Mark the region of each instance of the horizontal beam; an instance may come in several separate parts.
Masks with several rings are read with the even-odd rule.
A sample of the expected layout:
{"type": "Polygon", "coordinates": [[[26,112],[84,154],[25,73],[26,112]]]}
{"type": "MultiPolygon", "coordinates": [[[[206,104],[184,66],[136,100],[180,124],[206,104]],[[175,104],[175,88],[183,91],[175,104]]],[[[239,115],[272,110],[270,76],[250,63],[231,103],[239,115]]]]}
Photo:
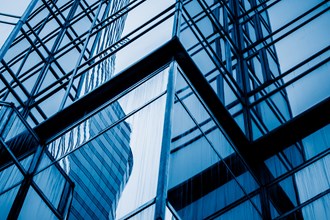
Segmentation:
{"type": "MultiPolygon", "coordinates": [[[[225,107],[221,102],[214,91],[178,39],[175,38],[170,41],[121,73],[64,109],[34,128],[35,132],[43,143],[46,143],[60,133],[68,129],[83,118],[91,114],[100,107],[114,98],[118,95],[147,77],[155,71],[173,60],[177,62],[199,97],[202,99],[213,117],[222,128],[235,147],[238,154],[243,158],[251,172],[262,185],[270,181],[274,178],[264,164],[265,160],[326,125],[330,123],[330,100],[329,98],[277,128],[254,142],[250,142],[225,107]]],[[[284,201],[290,202],[283,191],[282,196],[284,201]]]]}
{"type": "Polygon", "coordinates": [[[329,97],[302,113],[267,134],[256,140],[250,144],[249,149],[248,157],[254,157],[256,151],[258,154],[259,159],[254,162],[258,163],[267,159],[271,157],[277,153],[294,144],[298,142],[309,135],[317,131],[326,125],[330,124],[330,97],[329,97]]]}
{"type": "Polygon", "coordinates": [[[110,80],[78,100],[69,106],[54,115],[33,129],[40,139],[42,143],[48,143],[52,138],[68,128],[106,103],[135,84],[139,82],[172,60],[172,54],[174,49],[174,45],[173,41],[169,41],[161,47],[147,56],[118,75],[117,75],[110,80]]]}
{"type": "Polygon", "coordinates": [[[174,55],[175,59],[191,84],[197,95],[199,95],[203,101],[206,105],[212,115],[223,129],[235,147],[239,147],[244,148],[250,144],[247,138],[240,128],[236,122],[232,117],[226,108],[221,102],[219,98],[197,66],[180,42],[181,41],[176,41],[177,46],[176,47],[177,49],[174,55]]]}
{"type": "Polygon", "coordinates": [[[247,171],[240,158],[235,154],[233,154],[228,157],[211,166],[185,181],[169,190],[168,195],[168,199],[171,205],[178,211],[210,193],[230,181],[234,178],[232,174],[228,171],[227,164],[231,169],[231,170],[235,176],[239,176],[247,171]]]}
{"type": "Polygon", "coordinates": [[[263,161],[300,140],[309,134],[319,129],[330,122],[330,109],[329,98],[281,126],[259,139],[253,142],[249,142],[245,135],[225,107],[220,101],[216,94],[178,39],[174,38],[132,66],[83,97],[34,128],[35,131],[43,144],[50,140],[59,133],[69,128],[75,123],[90,114],[98,108],[143,79],[172,60],[176,60],[197,93],[206,105],[210,112],[223,129],[233,144],[237,151],[248,165],[253,174],[257,174],[256,179],[262,178],[264,183],[273,178],[262,173],[265,169],[260,170],[260,165],[264,164],[263,161]],[[255,158],[255,152],[258,152],[258,158],[255,158]]]}

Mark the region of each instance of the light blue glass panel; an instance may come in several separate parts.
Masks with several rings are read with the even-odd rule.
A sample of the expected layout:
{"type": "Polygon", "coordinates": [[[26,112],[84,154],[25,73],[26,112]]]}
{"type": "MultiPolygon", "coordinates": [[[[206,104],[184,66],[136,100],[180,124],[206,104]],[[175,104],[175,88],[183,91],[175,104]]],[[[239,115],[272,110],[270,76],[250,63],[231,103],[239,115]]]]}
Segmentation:
{"type": "Polygon", "coordinates": [[[175,215],[172,211],[172,209],[171,209],[167,206],[166,205],[165,215],[165,219],[163,220],[175,220],[180,218],[178,217],[177,216],[176,212],[175,215]]]}
{"type": "Polygon", "coordinates": [[[6,132],[5,132],[2,134],[5,142],[11,141],[15,139],[17,136],[21,135],[26,132],[27,132],[26,126],[22,123],[21,119],[15,114],[17,113],[13,113],[10,117],[9,122],[6,127],[6,132]]]}
{"type": "Polygon", "coordinates": [[[277,114],[271,103],[267,100],[258,104],[259,110],[260,108],[260,113],[261,123],[263,123],[269,131],[281,125],[280,118],[279,118],[275,115],[277,114]]]}
{"type": "MultiPolygon", "coordinates": [[[[224,83],[224,89],[223,87],[224,95],[225,103],[223,104],[227,105],[230,104],[235,101],[237,100],[237,96],[235,94],[233,90],[234,87],[235,89],[235,85],[229,80],[225,80],[223,81],[224,83]],[[229,81],[229,84],[228,82],[229,81]]],[[[235,90],[236,92],[238,91],[236,90],[235,90]]]]}
{"type": "MultiPolygon", "coordinates": [[[[153,205],[147,208],[148,209],[142,210],[142,211],[127,219],[128,220],[137,220],[150,219],[154,219],[155,209],[155,205],[153,205]]],[[[123,220],[122,218],[121,220],[123,220]]]]}
{"type": "Polygon", "coordinates": [[[33,154],[29,155],[29,156],[25,158],[20,161],[22,166],[23,166],[26,171],[28,170],[32,161],[32,158],[33,160],[35,154],[33,154]]]}
{"type": "MultiPolygon", "coordinates": [[[[197,200],[180,210],[177,210],[177,212],[182,219],[188,219],[186,220],[195,219],[203,219],[224,207],[234,202],[243,196],[244,194],[238,184],[233,180],[231,180],[224,185],[209,193],[197,200]]],[[[203,187],[201,183],[200,187],[203,187]]],[[[191,186],[194,187],[199,187],[197,186],[191,186]]]]}
{"type": "Polygon", "coordinates": [[[245,125],[243,113],[242,113],[238,115],[234,118],[234,119],[240,128],[243,132],[244,133],[246,134],[245,125]]]}
{"type": "Polygon", "coordinates": [[[250,201],[247,201],[235,207],[229,211],[220,216],[214,219],[219,220],[228,220],[237,219],[254,220],[263,219],[255,208],[250,201]]]}
{"type": "Polygon", "coordinates": [[[31,186],[26,197],[20,213],[18,219],[22,220],[31,219],[46,219],[50,220],[55,219],[53,220],[58,219],[50,209],[40,197],[32,187],[31,186]]]}
{"type": "MultiPolygon", "coordinates": [[[[21,185],[19,185],[14,188],[10,190],[5,193],[0,195],[0,214],[1,218],[6,219],[8,215],[15,198],[20,186],[21,185]]],[[[1,177],[0,179],[2,180],[1,177]]]]}
{"type": "Polygon", "coordinates": [[[54,206],[55,207],[57,208],[59,204],[63,191],[64,186],[66,181],[65,182],[65,178],[61,174],[58,169],[60,169],[58,168],[54,165],[49,168],[45,170],[38,174],[34,177],[34,181],[54,206]]]}
{"type": "Polygon", "coordinates": [[[330,125],[327,125],[318,131],[310,135],[302,140],[303,145],[305,153],[306,159],[309,159],[327,149],[330,147],[330,125]]]}
{"type": "Polygon", "coordinates": [[[327,220],[325,219],[330,219],[330,208],[329,210],[330,204],[330,194],[327,194],[319,199],[303,208],[302,207],[302,212],[305,219],[322,219],[327,220]]]}
{"type": "Polygon", "coordinates": [[[328,28],[330,24],[330,12],[328,11],[299,29],[292,33],[276,43],[276,49],[278,57],[280,64],[281,71],[284,72],[292,67],[308,58],[312,54],[316,53],[330,44],[330,29],[328,28]]]}
{"type": "Polygon", "coordinates": [[[194,54],[192,57],[195,63],[199,69],[202,73],[204,75],[208,73],[213,69],[215,68],[215,65],[210,56],[206,51],[205,49],[201,49],[198,53],[194,54]]]}
{"type": "Polygon", "coordinates": [[[289,85],[286,89],[288,95],[289,101],[292,111],[293,116],[299,115],[301,113],[316,104],[328,97],[329,97],[330,93],[330,87],[328,83],[330,81],[330,77],[329,73],[330,69],[330,64],[328,62],[314,70],[307,75],[297,81],[291,85],[289,85]]]}
{"type": "MultiPolygon", "coordinates": [[[[249,172],[244,172],[243,174],[236,177],[238,182],[243,188],[245,192],[245,193],[249,193],[253,191],[254,190],[256,190],[259,186],[256,181],[253,177],[251,173],[249,172]]],[[[235,169],[234,167],[231,169],[235,169]]]]}
{"type": "Polygon", "coordinates": [[[278,217],[279,215],[278,211],[277,211],[271,201],[269,202],[270,206],[270,211],[271,217],[272,219],[278,217]]]}
{"type": "MultiPolygon", "coordinates": [[[[296,196],[297,198],[296,193],[294,185],[294,180],[292,176],[290,176],[280,182],[278,182],[274,184],[269,188],[268,189],[268,194],[272,197],[277,196],[275,197],[283,198],[287,204],[289,204],[295,206],[297,205],[296,196]]],[[[273,201],[274,206],[276,207],[280,204],[281,200],[282,199],[278,199],[273,201]]]]}
{"type": "Polygon", "coordinates": [[[266,160],[265,163],[272,174],[275,178],[283,174],[288,171],[282,162],[278,157],[279,156],[275,155],[274,156],[266,160]]]}
{"type": "Polygon", "coordinates": [[[252,108],[251,113],[251,120],[252,128],[253,140],[255,140],[260,137],[265,133],[265,131],[261,125],[259,121],[257,121],[255,114],[255,112],[252,108]]]}
{"type": "Polygon", "coordinates": [[[16,165],[12,165],[6,168],[0,172],[0,193],[18,183],[23,180],[23,176],[21,172],[19,170],[16,165]]]}
{"type": "Polygon", "coordinates": [[[231,145],[220,130],[212,123],[208,123],[211,125],[214,125],[207,130],[205,130],[205,131],[207,139],[210,141],[217,151],[222,158],[224,158],[234,153],[234,151],[231,145]]]}
{"type": "Polygon", "coordinates": [[[299,198],[302,203],[322,192],[330,188],[330,155],[328,155],[323,158],[312,164],[300,171],[295,174],[297,188],[299,193],[299,198]]]}
{"type": "Polygon", "coordinates": [[[219,162],[219,158],[212,148],[210,146],[205,137],[202,137],[201,132],[191,139],[185,139],[185,147],[180,146],[181,149],[171,154],[171,165],[170,172],[171,174],[169,184],[170,188],[194,176],[211,166],[219,162]],[[199,136],[198,140],[193,140],[198,138],[199,136]]]}
{"type": "Polygon", "coordinates": [[[153,103],[126,120],[130,124],[132,129],[130,145],[133,153],[133,168],[128,182],[119,201],[117,212],[118,219],[129,211],[133,210],[152,199],[156,196],[156,190],[158,182],[158,177],[161,143],[163,133],[165,106],[165,95],[153,103]]]}
{"type": "Polygon", "coordinates": [[[289,164],[290,162],[290,167],[296,167],[304,162],[305,158],[304,159],[303,153],[301,149],[301,144],[300,142],[296,143],[296,144],[289,147],[284,150],[283,151],[284,155],[288,161],[289,164]]]}
{"type": "Polygon", "coordinates": [[[188,13],[192,18],[196,16],[202,12],[203,10],[199,3],[197,2],[199,1],[186,1],[184,5],[184,7],[187,11],[188,13]]]}
{"type": "Polygon", "coordinates": [[[277,187],[281,187],[284,191],[288,197],[294,205],[297,205],[296,197],[296,193],[294,187],[294,180],[291,176],[281,181],[277,187]]]}
{"type": "MultiPolygon", "coordinates": [[[[17,19],[9,18],[11,17],[2,16],[0,15],[0,29],[2,32],[0,39],[0,49],[2,48],[3,44],[9,35],[10,33],[13,29],[15,25],[14,25],[17,21],[17,19]],[[13,24],[2,23],[1,21],[3,21],[13,23],[13,24]]],[[[1,9],[0,13],[3,11],[1,9]]]]}
{"type": "Polygon", "coordinates": [[[310,0],[306,1],[296,0],[283,0],[281,1],[280,1],[269,9],[268,12],[270,18],[270,22],[273,30],[274,31],[278,29],[287,23],[305,12],[316,5],[322,1],[320,0],[310,0]]]}

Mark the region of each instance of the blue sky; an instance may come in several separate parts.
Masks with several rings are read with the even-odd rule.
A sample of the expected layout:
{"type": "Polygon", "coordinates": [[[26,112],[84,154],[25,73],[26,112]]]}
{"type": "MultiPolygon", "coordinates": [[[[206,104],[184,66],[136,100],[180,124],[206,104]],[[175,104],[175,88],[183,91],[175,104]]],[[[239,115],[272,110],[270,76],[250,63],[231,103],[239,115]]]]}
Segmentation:
{"type": "Polygon", "coordinates": [[[13,28],[15,26],[3,23],[4,22],[8,22],[15,23],[19,20],[18,19],[14,19],[4,15],[3,14],[15,15],[16,16],[21,16],[24,12],[27,6],[30,1],[26,0],[9,0],[11,1],[5,0],[0,0],[0,47],[1,47],[13,28]]]}

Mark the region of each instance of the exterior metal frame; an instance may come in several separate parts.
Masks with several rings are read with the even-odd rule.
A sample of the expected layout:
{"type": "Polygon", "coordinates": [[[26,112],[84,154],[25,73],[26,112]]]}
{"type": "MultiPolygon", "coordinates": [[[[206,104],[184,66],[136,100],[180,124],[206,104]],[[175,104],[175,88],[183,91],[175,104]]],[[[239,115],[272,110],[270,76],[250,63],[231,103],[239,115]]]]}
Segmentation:
{"type": "MultiPolygon", "coordinates": [[[[36,127],[34,129],[42,143],[48,143],[61,132],[70,127],[81,119],[96,110],[109,100],[113,99],[119,94],[145,78],[150,74],[173,60],[175,60],[186,75],[193,87],[210,111],[213,117],[224,130],[236,148],[237,154],[241,156],[259,182],[263,185],[269,183],[271,179],[269,171],[265,173],[266,168],[263,161],[286,148],[317,130],[330,123],[330,116],[326,113],[330,111],[330,99],[325,100],[304,113],[275,129],[256,141],[249,141],[227,110],[220,101],[215,93],[183,47],[178,38],[174,38],[134,65],[115,77],[111,80],[75,102],[36,127]],[[300,126],[307,124],[311,126],[300,126]],[[255,155],[258,154],[257,161],[255,155]],[[264,167],[262,172],[260,167],[264,167]]],[[[281,199],[285,198],[284,192],[281,199]]],[[[164,122],[169,124],[169,121],[164,122]]]]}

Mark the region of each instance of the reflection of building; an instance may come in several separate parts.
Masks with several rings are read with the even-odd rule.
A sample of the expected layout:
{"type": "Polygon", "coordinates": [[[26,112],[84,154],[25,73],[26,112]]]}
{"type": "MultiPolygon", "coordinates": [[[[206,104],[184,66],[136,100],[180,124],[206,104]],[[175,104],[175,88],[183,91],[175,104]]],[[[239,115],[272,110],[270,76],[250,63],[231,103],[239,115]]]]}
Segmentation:
{"type": "MultiPolygon", "coordinates": [[[[115,219],[115,212],[120,195],[129,178],[133,164],[132,153],[130,147],[130,126],[126,123],[122,123],[113,128],[97,141],[91,142],[84,147],[69,156],[70,171],[68,173],[72,181],[76,183],[69,219],[115,219]]],[[[117,101],[113,106],[106,111],[99,114],[94,118],[89,121],[90,130],[91,136],[95,135],[92,130],[98,130],[97,127],[112,124],[125,115],[117,101]]]]}
{"type": "MultiPolygon", "coordinates": [[[[223,74],[219,74],[218,69],[210,67],[203,67],[209,71],[204,73],[209,82],[213,87],[222,103],[231,111],[234,118],[248,139],[255,139],[282,123],[292,118],[287,95],[285,90],[279,92],[276,101],[268,99],[264,105],[247,106],[251,103],[268,93],[262,89],[260,93],[254,93],[265,84],[281,75],[278,59],[274,45],[266,45],[272,41],[261,42],[262,46],[256,47],[254,42],[261,41],[271,33],[271,24],[266,10],[259,15],[253,15],[246,17],[244,22],[240,22],[236,19],[251,7],[251,1],[236,2],[232,1],[226,6],[222,3],[216,4],[215,0],[212,9],[212,17],[202,10],[197,14],[193,9],[200,7],[198,2],[187,3],[181,36],[184,45],[196,59],[197,65],[202,66],[204,62],[223,62],[218,65],[223,74]],[[192,44],[185,39],[194,34],[207,41],[210,48],[204,49],[200,43],[192,44]],[[198,32],[193,30],[193,24],[189,27],[188,20],[196,22],[197,26],[201,23],[205,26],[198,32]],[[246,102],[246,108],[239,107],[246,102]],[[206,22],[207,18],[216,23],[206,22]],[[243,52],[246,48],[250,48],[248,52],[243,52]],[[209,55],[203,55],[207,50],[209,55]],[[230,94],[235,90],[236,94],[230,94]]],[[[251,192],[257,189],[258,185],[252,177],[253,173],[248,169],[223,136],[219,134],[218,128],[210,116],[205,116],[194,115],[191,107],[199,108],[199,102],[195,97],[188,85],[179,85],[181,89],[177,91],[177,98],[174,109],[178,109],[173,116],[181,119],[180,123],[187,124],[184,128],[174,130],[171,155],[172,161],[171,169],[172,175],[170,179],[168,196],[171,204],[183,219],[201,219],[219,216],[237,204],[237,211],[248,208],[252,210],[249,214],[254,218],[258,218],[257,206],[253,200],[259,200],[259,196],[253,196],[252,202],[237,202],[251,192]],[[186,163],[187,158],[192,161],[198,158],[203,154],[204,162],[186,163]],[[223,150],[219,150],[217,145],[222,145],[223,150]],[[185,107],[185,111],[178,111],[185,107]]],[[[284,213],[294,206],[286,192],[277,186],[278,194],[269,196],[273,208],[272,212],[284,213]]],[[[273,175],[265,165],[263,172],[274,179],[273,175]]],[[[277,88],[283,85],[283,80],[279,79],[273,87],[277,88]]],[[[284,161],[291,164],[291,159],[284,155],[284,161]]],[[[295,160],[301,161],[302,155],[297,153],[295,160]]],[[[302,146],[294,146],[292,148],[298,148],[302,146]]]]}
{"type": "MultiPolygon", "coordinates": [[[[329,104],[318,105],[320,113],[308,111],[293,120],[294,115],[291,111],[288,95],[291,85],[298,86],[306,79],[300,81],[292,75],[306,74],[312,77],[314,69],[328,63],[329,58],[319,62],[314,60],[315,67],[307,67],[309,60],[316,59],[309,54],[302,60],[281,73],[281,64],[289,61],[279,60],[275,47],[282,44],[296,44],[295,40],[303,36],[299,31],[295,32],[294,27],[298,29],[310,28],[309,22],[321,23],[330,17],[323,15],[330,8],[325,2],[318,4],[314,3],[315,8],[311,10],[313,3],[291,8],[297,14],[305,12],[307,23],[300,24],[303,15],[299,18],[288,16],[288,25],[294,24],[291,28],[283,27],[272,30],[272,22],[270,14],[279,16],[286,7],[292,7],[288,1],[272,4],[253,1],[217,1],[205,3],[196,1],[187,2],[183,5],[182,26],[180,40],[231,115],[245,135],[241,134],[227,114],[215,105],[206,93],[206,89],[194,82],[191,75],[182,68],[191,84],[192,89],[186,84],[179,84],[177,89],[173,115],[177,122],[180,118],[180,125],[174,124],[172,140],[170,178],[168,196],[169,201],[180,217],[184,219],[270,219],[279,217],[286,219],[328,219],[330,214],[327,209],[329,202],[329,159],[326,155],[329,147],[328,137],[319,137],[327,133],[328,127],[321,128],[330,122],[320,117],[315,128],[316,133],[305,139],[312,131],[307,128],[305,123],[329,111],[329,104]],[[209,116],[191,90],[196,89],[202,100],[211,111],[209,116]],[[311,145],[323,145],[317,153],[323,152],[324,157],[313,152],[313,158],[309,154],[311,145]],[[214,114],[228,136],[221,135],[219,128],[213,120],[214,114]],[[322,187],[318,188],[313,182],[315,177],[320,177],[322,187]],[[312,17],[309,13],[320,9],[318,16],[312,17]],[[198,40],[192,41],[194,35],[198,40]],[[309,143],[313,138],[315,143],[309,143]]],[[[323,42],[315,47],[318,55],[324,54],[329,45],[323,42]]],[[[328,97],[330,89],[322,88],[325,93],[320,96],[328,97]]],[[[319,37],[315,35],[314,41],[318,41],[319,37]]]]}
{"type": "MultiPolygon", "coordinates": [[[[163,134],[157,194],[134,209],[127,211],[129,217],[141,216],[145,219],[164,219],[169,217],[187,219],[329,219],[330,184],[329,139],[329,87],[323,83],[329,81],[329,14],[329,1],[298,1],[293,0],[273,1],[245,0],[212,1],[198,0],[174,1],[160,9],[160,1],[140,0],[123,3],[123,9],[116,12],[104,0],[91,3],[87,1],[51,2],[46,5],[36,0],[39,4],[19,30],[21,34],[14,38],[10,48],[2,54],[1,80],[4,84],[0,91],[0,98],[14,103],[42,140],[47,143],[61,135],[63,147],[51,148],[54,156],[77,183],[71,210],[72,216],[85,212],[99,212],[113,205],[109,202],[104,208],[95,201],[89,207],[92,190],[96,194],[103,191],[103,174],[118,175],[117,171],[100,163],[99,152],[104,152],[109,160],[116,153],[108,153],[102,145],[120,142],[113,147],[121,146],[127,158],[116,160],[128,162],[120,168],[127,171],[123,182],[117,182],[116,202],[132,165],[128,147],[130,128],[124,123],[125,115],[117,100],[137,87],[150,93],[147,80],[158,70],[169,67],[169,81],[167,89],[131,108],[131,112],[125,112],[129,117],[162,97],[166,99],[164,130],[154,129],[163,134]],[[117,50],[122,63],[128,62],[126,69],[116,76],[97,74],[112,72],[114,57],[117,50]],[[173,37],[162,45],[159,41],[164,35],[163,30],[170,30],[173,37]],[[119,19],[124,19],[129,28],[121,40],[123,22],[119,19]],[[105,35],[119,34],[111,42],[105,43],[105,35]],[[41,23],[40,17],[43,10],[50,11],[41,23]],[[86,181],[90,176],[100,178],[101,182],[86,181]],[[75,171],[78,166],[84,169],[91,165],[91,171],[75,171]],[[299,100],[301,91],[306,91],[306,96],[299,100]],[[142,44],[148,52],[140,54],[142,44]],[[286,47],[291,49],[284,54],[282,50],[286,47]],[[32,86],[31,82],[37,82],[36,86],[32,86]],[[65,157],[72,150],[72,155],[65,157]]],[[[152,137],[145,136],[144,126],[140,124],[139,135],[145,140],[152,137]]],[[[101,196],[105,201],[113,195],[110,189],[101,196]]],[[[141,170],[139,178],[147,178],[141,170]]],[[[112,219],[115,204],[109,213],[112,219]]],[[[150,186],[141,186],[144,190],[150,186]]]]}
{"type": "MultiPolygon", "coordinates": [[[[301,37],[288,27],[288,33],[277,34],[279,30],[272,30],[270,13],[278,12],[291,5],[283,2],[274,5],[255,1],[235,1],[206,3],[191,1],[184,4],[182,32],[179,38],[217,94],[220,100],[231,114],[247,138],[243,137],[226,116],[226,112],[219,113],[218,119],[237,150],[233,151],[225,137],[221,134],[211,117],[192,108],[201,109],[198,99],[194,95],[188,85],[179,85],[174,110],[174,118],[181,119],[180,124],[187,123],[174,129],[172,140],[170,178],[168,196],[169,201],[180,217],[184,219],[270,219],[279,217],[287,219],[328,219],[330,214],[327,208],[329,201],[328,193],[330,186],[328,182],[329,158],[320,156],[314,158],[315,163],[306,168],[313,161],[306,151],[310,151],[306,144],[309,140],[299,136],[305,128],[304,122],[316,117],[316,113],[286,122],[293,118],[286,89],[293,85],[297,86],[299,77],[289,82],[284,76],[293,77],[294,71],[303,72],[299,68],[303,66],[308,69],[305,74],[312,72],[321,62],[310,69],[306,67],[310,54],[300,63],[295,63],[292,68],[282,74],[280,69],[281,65],[275,46],[286,41],[286,35],[292,33],[287,40],[301,37]],[[312,171],[321,175],[322,189],[318,189],[313,183],[314,175],[312,171]],[[191,41],[193,35],[200,41],[191,41]],[[278,130],[271,132],[280,126],[278,130]]],[[[305,19],[315,22],[330,18],[321,14],[330,8],[323,2],[308,11],[305,7],[312,7],[305,5],[291,10],[306,10],[305,19]],[[310,16],[312,10],[322,10],[319,18],[310,16]]],[[[323,144],[329,140],[318,135],[326,133],[328,128],[320,129],[329,122],[322,121],[314,131],[319,130],[312,139],[320,141],[312,144],[323,144]]],[[[200,97],[211,110],[211,115],[221,111],[215,108],[207,94],[200,97]]],[[[197,93],[204,94],[203,88],[195,83],[188,77],[197,93]]],[[[308,28],[299,24],[299,17],[293,27],[308,28]]],[[[329,143],[317,152],[328,151],[329,143]]],[[[319,107],[320,112],[329,111],[329,107],[319,107]]],[[[325,53],[322,46],[315,46],[320,48],[319,54],[325,53]]],[[[294,23],[294,17],[287,21],[294,23]]]]}
{"type": "MultiPolygon", "coordinates": [[[[117,125],[107,132],[97,142],[89,140],[96,136],[102,128],[110,126],[126,115],[118,102],[115,102],[103,112],[97,114],[93,117],[84,121],[77,126],[48,145],[48,149],[51,155],[52,161],[59,160],[55,166],[61,166],[76,185],[71,200],[69,219],[114,219],[116,207],[121,193],[130,175],[133,163],[132,154],[130,148],[130,126],[124,122],[117,125]]],[[[66,39],[72,40],[72,37],[77,37],[77,33],[95,30],[95,26],[102,27],[101,21],[111,18],[111,23],[107,25],[98,33],[83,35],[85,45],[74,48],[72,52],[85,50],[86,54],[73,61],[78,64],[102,51],[119,40],[123,30],[126,17],[125,15],[114,18],[111,15],[120,13],[122,7],[126,6],[128,1],[112,1],[108,3],[101,1],[94,5],[77,2],[73,4],[52,3],[48,5],[39,2],[30,14],[29,21],[33,20],[35,25],[29,33],[42,38],[42,33],[48,30],[52,22],[59,22],[53,31],[51,36],[45,37],[44,42],[39,42],[39,46],[44,47],[43,43],[49,44],[48,57],[52,57],[51,52],[58,51],[60,46],[66,43],[66,39]],[[69,12],[64,22],[51,14],[60,7],[63,14],[69,12]],[[94,13],[98,14],[95,18],[79,21],[75,20],[94,13]],[[72,27],[68,30],[63,26],[67,22],[73,22],[72,27]],[[50,38],[54,40],[53,45],[46,43],[50,38]],[[86,12],[79,12],[82,8],[86,12]],[[86,47],[87,42],[91,47],[86,47]]],[[[59,111],[63,108],[68,100],[72,101],[85,95],[112,77],[114,70],[115,56],[111,56],[100,65],[96,65],[76,81],[72,80],[67,81],[70,86],[74,84],[74,95],[69,92],[63,96],[59,106],[59,111]]],[[[31,103],[34,95],[44,88],[45,84],[58,77],[58,72],[48,63],[43,62],[38,64],[43,67],[27,78],[35,77],[39,80],[25,84],[30,90],[29,96],[23,105],[18,106],[26,119],[30,112],[26,107],[31,103]]],[[[26,67],[31,60],[33,55],[38,53],[38,49],[31,48],[21,51],[23,56],[21,65],[26,67]]],[[[26,83],[26,74],[24,68],[14,73],[16,80],[8,81],[14,86],[21,83],[26,83]]],[[[63,71],[64,66],[71,64],[72,54],[68,53],[61,58],[66,64],[56,62],[63,71]]],[[[23,34],[17,37],[22,43],[30,38],[23,34]]],[[[40,187],[52,183],[44,183],[39,179],[34,182],[40,187]]],[[[43,172],[35,176],[38,177],[42,174],[47,179],[47,175],[56,175],[51,172],[43,172]]],[[[42,111],[55,110],[53,105],[42,109],[42,111]]],[[[66,198],[65,193],[73,193],[64,189],[62,199],[66,198]]],[[[54,187],[52,190],[52,195],[61,189],[54,187]]],[[[8,97],[8,93],[3,91],[3,97],[8,97]]],[[[34,218],[26,213],[24,218],[34,218]]],[[[27,150],[21,149],[21,154],[25,154],[27,150]]],[[[46,165],[42,163],[39,169],[46,165]]],[[[68,214],[64,211],[63,216],[68,214]]],[[[22,139],[21,134],[18,138],[22,139]]],[[[76,72],[70,74],[76,75],[76,72]]]]}

